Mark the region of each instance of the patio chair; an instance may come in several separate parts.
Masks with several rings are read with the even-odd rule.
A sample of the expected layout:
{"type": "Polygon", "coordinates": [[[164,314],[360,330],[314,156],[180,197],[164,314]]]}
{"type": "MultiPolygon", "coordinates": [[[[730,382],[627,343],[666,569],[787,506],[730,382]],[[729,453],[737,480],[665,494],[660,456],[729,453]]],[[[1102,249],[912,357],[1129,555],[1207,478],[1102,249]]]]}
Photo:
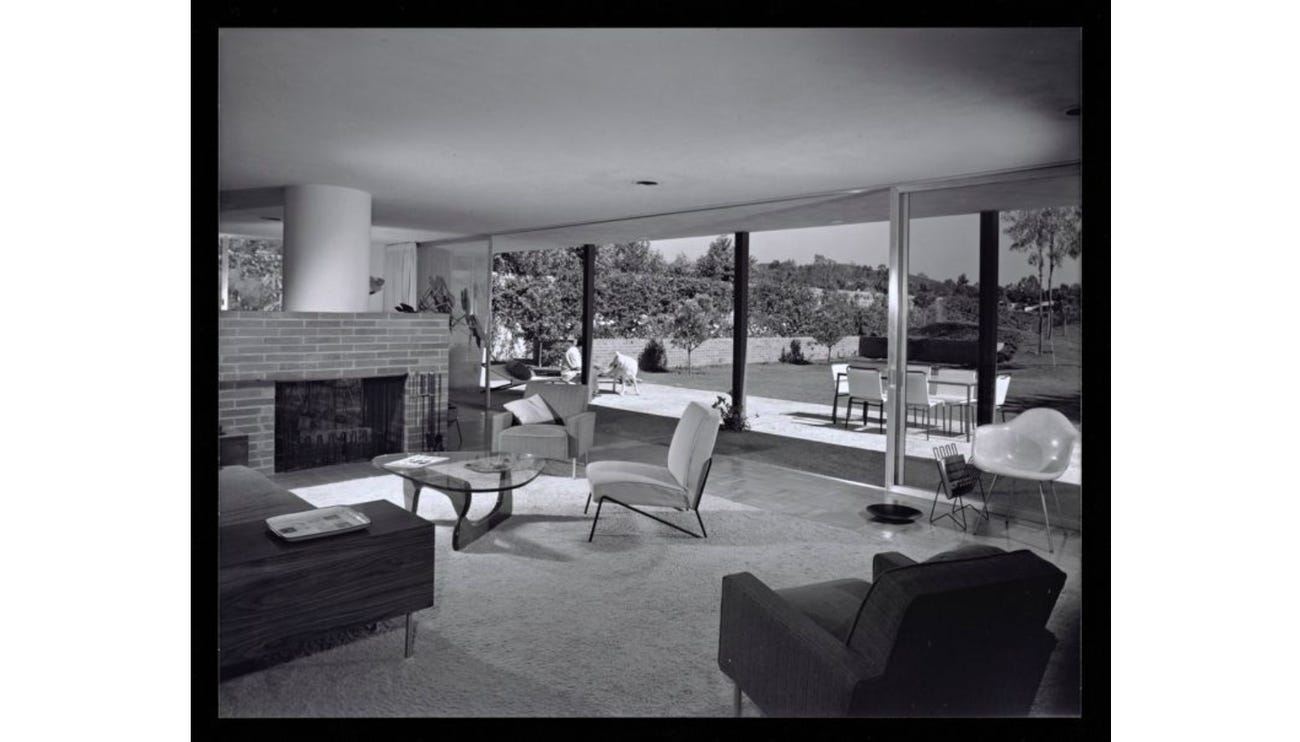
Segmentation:
{"type": "Polygon", "coordinates": [[[991,494],[999,475],[1037,482],[1045,523],[1049,552],[1054,552],[1043,482],[1047,482],[1057,503],[1058,514],[1061,509],[1053,484],[1068,470],[1073,450],[1079,437],[1078,431],[1064,414],[1049,408],[1033,408],[1020,414],[1007,423],[981,425],[976,428],[972,444],[972,464],[981,471],[993,474],[994,478],[989,488],[991,494]]]}
{"type": "Polygon", "coordinates": [[[571,461],[571,476],[576,477],[576,462],[578,457],[586,458],[594,441],[596,412],[588,409],[590,390],[589,385],[574,385],[534,380],[525,387],[524,400],[538,395],[555,416],[552,421],[524,423],[511,411],[496,413],[489,418],[489,437],[494,452],[509,453],[527,453],[545,459],[571,461]]]}
{"type": "MultiPolygon", "coordinates": [[[[950,368],[940,368],[931,376],[930,383],[932,392],[944,401],[945,412],[950,414],[953,409],[960,409],[963,414],[963,430],[967,421],[965,414],[967,409],[968,393],[967,383],[974,384],[977,380],[977,372],[973,370],[950,368]],[[961,383],[944,384],[945,381],[961,383]]],[[[973,389],[969,399],[971,405],[976,401],[973,389]]]]}
{"type": "Polygon", "coordinates": [[[960,452],[956,444],[951,443],[933,449],[940,476],[940,481],[937,487],[930,515],[929,522],[933,524],[944,517],[948,517],[961,525],[963,532],[967,529],[965,510],[971,508],[986,521],[989,517],[987,500],[978,470],[971,466],[960,452]],[[965,502],[964,496],[973,492],[977,486],[980,491],[980,495],[984,503],[983,511],[965,502]],[[938,499],[941,492],[950,500],[950,512],[940,514],[936,519],[935,512],[938,499]],[[961,520],[956,519],[959,514],[961,520]]]}
{"type": "MultiPolygon", "coordinates": [[[[837,420],[837,411],[838,401],[840,397],[848,395],[848,382],[846,376],[841,376],[841,374],[845,374],[849,366],[849,363],[833,363],[831,366],[831,372],[833,388],[833,400],[832,423],[835,424],[837,420]]],[[[846,413],[846,424],[848,416],[846,413]]]]}
{"type": "Polygon", "coordinates": [[[666,466],[629,461],[596,461],[587,466],[587,475],[591,489],[584,514],[594,498],[598,506],[592,524],[589,541],[593,539],[603,503],[609,501],[697,538],[708,537],[698,507],[711,466],[714,446],[721,421],[719,411],[691,401],[686,407],[677,425],[668,450],[666,466]],[[699,535],[640,509],[634,505],[674,508],[679,511],[694,511],[701,530],[699,535]]]}
{"type": "Polygon", "coordinates": [[[935,408],[941,408],[944,404],[944,400],[940,397],[929,394],[929,374],[921,371],[908,371],[906,381],[905,403],[908,410],[914,410],[925,413],[926,439],[930,437],[932,413],[935,408]]]}
{"type": "Polygon", "coordinates": [[[852,408],[855,402],[861,402],[863,406],[863,425],[867,425],[867,411],[869,406],[873,404],[879,406],[880,433],[884,433],[884,405],[887,399],[879,369],[849,368],[847,374],[849,393],[846,408],[846,429],[849,424],[852,408]]]}
{"type": "MultiPolygon", "coordinates": [[[[972,399],[967,403],[963,389],[961,394],[940,394],[945,400],[945,404],[953,408],[959,408],[962,412],[964,426],[973,419],[973,408],[977,403],[977,399],[972,399]]],[[[998,374],[995,379],[995,392],[994,415],[1001,414],[1001,419],[1005,423],[1005,410],[1004,405],[1008,394],[1011,377],[1005,374],[998,374]]],[[[940,379],[932,380],[932,385],[938,386],[942,383],[940,379]]],[[[975,372],[971,371],[971,381],[974,381],[975,372]]]]}
{"type": "Polygon", "coordinates": [[[743,693],[768,717],[958,717],[1027,716],[1058,640],[1046,627],[1067,577],[1063,571],[1027,549],[1008,552],[993,546],[969,545],[917,562],[895,551],[874,555],[871,581],[851,577],[775,590],[748,571],[722,577],[717,665],[734,683],[735,714],[739,717],[743,693]]]}

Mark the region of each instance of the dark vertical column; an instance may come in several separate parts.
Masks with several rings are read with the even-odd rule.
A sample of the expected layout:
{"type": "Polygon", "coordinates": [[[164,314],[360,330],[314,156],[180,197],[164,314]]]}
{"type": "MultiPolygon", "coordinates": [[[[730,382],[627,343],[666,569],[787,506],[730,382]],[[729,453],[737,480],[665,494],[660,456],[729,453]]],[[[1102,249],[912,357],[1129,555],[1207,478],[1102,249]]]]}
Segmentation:
{"type": "Polygon", "coordinates": [[[979,321],[978,326],[977,371],[977,424],[991,423],[993,419],[997,365],[996,355],[998,307],[999,211],[981,211],[980,216],[979,321]]]}
{"type": "Polygon", "coordinates": [[[583,274],[583,288],[582,339],[581,350],[583,367],[580,380],[584,384],[593,384],[596,378],[592,372],[593,364],[592,356],[594,341],[595,287],[594,274],[597,245],[585,244],[582,248],[583,274]]]}
{"type": "Polygon", "coordinates": [[[733,404],[743,416],[746,399],[747,350],[748,332],[750,259],[749,254],[749,232],[738,232],[734,234],[735,258],[733,293],[734,320],[733,325],[733,367],[731,397],[733,404]]]}

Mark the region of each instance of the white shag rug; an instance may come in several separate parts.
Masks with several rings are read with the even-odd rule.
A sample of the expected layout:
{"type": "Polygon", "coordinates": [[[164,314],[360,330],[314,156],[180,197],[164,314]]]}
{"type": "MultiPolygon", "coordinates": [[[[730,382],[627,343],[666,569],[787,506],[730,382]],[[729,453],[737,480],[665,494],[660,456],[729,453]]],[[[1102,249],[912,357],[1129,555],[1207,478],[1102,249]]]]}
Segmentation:
{"type": "MultiPolygon", "coordinates": [[[[954,545],[952,535],[923,536],[904,544],[886,529],[866,534],[763,511],[706,494],[701,509],[709,538],[696,539],[615,506],[604,508],[594,542],[586,542],[592,515],[582,513],[588,490],[587,481],[545,475],[515,493],[514,516],[458,553],[449,548],[454,513],[444,495],[425,491],[418,513],[436,523],[435,606],[419,612],[415,655],[404,660],[403,619],[389,619],[377,633],[218,684],[219,714],[224,717],[557,716],[729,716],[732,712],[731,684],[716,663],[721,578],[728,573],[750,571],[775,588],[852,576],[870,579],[871,558],[879,551],[896,550],[920,559],[954,545]]],[[[317,507],[382,499],[402,504],[401,479],[385,475],[294,491],[317,507]]],[[[664,517],[694,530],[698,527],[693,514],[667,511],[664,517]]],[[[491,497],[471,508],[471,518],[487,512],[491,497]]]]}

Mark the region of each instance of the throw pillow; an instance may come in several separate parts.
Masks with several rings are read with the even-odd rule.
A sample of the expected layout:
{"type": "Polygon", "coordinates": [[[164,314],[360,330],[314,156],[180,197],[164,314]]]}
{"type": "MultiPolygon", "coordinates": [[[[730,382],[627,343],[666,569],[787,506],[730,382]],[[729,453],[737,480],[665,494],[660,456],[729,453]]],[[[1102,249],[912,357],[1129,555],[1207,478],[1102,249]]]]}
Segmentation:
{"type": "Polygon", "coordinates": [[[509,403],[504,404],[505,409],[511,412],[521,424],[552,423],[558,421],[555,413],[540,395],[535,394],[509,403]]]}

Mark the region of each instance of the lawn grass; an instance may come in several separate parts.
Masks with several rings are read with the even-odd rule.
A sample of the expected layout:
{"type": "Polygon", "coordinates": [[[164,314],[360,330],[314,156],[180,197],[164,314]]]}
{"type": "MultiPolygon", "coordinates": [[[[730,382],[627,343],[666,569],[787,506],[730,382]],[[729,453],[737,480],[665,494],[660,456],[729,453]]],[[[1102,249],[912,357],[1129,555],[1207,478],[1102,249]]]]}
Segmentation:
{"type": "MultiPolygon", "coordinates": [[[[1050,407],[1058,410],[1081,427],[1081,389],[1082,385],[1080,327],[1072,324],[1066,332],[1057,327],[1053,339],[1054,355],[1045,341],[1043,354],[1039,356],[1034,332],[1023,333],[1017,353],[1009,362],[999,365],[998,372],[1012,376],[1006,407],[1009,412],[1036,407],[1050,407]]],[[[819,404],[831,404],[832,377],[828,361],[823,358],[807,365],[772,363],[748,364],[747,389],[749,395],[819,404]]],[[[690,375],[682,368],[660,373],[641,371],[640,377],[643,381],[728,394],[731,386],[731,364],[695,368],[690,375]]],[[[857,358],[837,358],[836,362],[870,361],[857,358]]]]}

